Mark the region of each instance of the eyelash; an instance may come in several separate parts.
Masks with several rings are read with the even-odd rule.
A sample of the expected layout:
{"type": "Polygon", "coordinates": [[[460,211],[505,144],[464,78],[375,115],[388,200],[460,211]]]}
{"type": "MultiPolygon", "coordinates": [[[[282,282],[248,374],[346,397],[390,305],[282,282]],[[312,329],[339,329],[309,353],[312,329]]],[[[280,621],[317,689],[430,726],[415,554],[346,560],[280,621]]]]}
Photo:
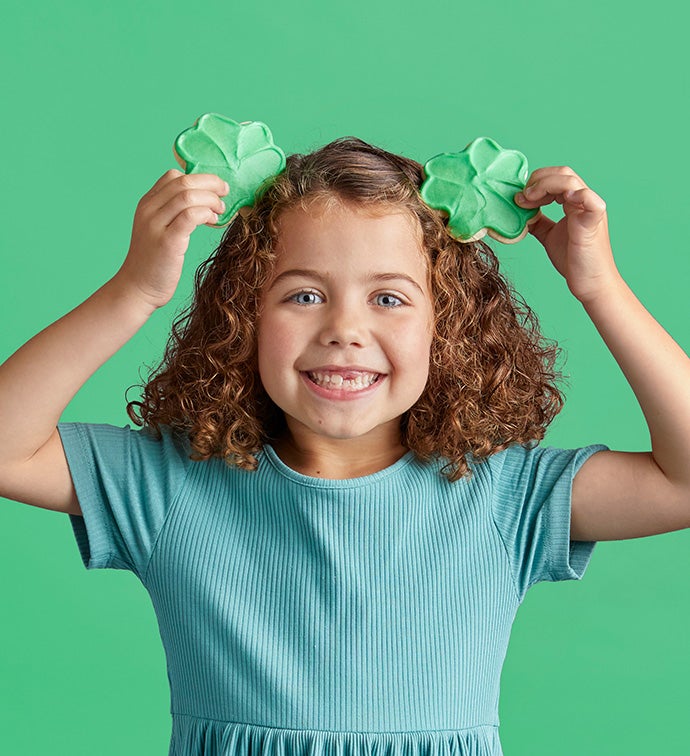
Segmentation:
{"type": "MultiPolygon", "coordinates": [[[[294,302],[300,306],[309,306],[317,303],[304,303],[295,301],[298,296],[305,294],[310,294],[316,296],[321,296],[314,291],[302,290],[288,297],[287,301],[294,302]]],[[[383,306],[384,309],[396,309],[399,307],[405,306],[405,302],[399,297],[389,292],[384,292],[376,295],[377,297],[382,296],[390,297],[401,303],[392,307],[387,306],[383,306]]]]}

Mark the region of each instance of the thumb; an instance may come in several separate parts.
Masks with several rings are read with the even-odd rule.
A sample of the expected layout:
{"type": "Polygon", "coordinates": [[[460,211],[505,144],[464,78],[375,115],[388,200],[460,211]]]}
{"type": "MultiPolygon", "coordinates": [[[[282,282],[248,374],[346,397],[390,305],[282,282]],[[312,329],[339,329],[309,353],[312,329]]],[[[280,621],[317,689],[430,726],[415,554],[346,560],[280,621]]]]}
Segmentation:
{"type": "Polygon", "coordinates": [[[528,229],[529,233],[536,237],[541,244],[545,247],[545,241],[549,233],[556,223],[556,222],[544,215],[540,209],[539,211],[528,223],[528,229]]]}

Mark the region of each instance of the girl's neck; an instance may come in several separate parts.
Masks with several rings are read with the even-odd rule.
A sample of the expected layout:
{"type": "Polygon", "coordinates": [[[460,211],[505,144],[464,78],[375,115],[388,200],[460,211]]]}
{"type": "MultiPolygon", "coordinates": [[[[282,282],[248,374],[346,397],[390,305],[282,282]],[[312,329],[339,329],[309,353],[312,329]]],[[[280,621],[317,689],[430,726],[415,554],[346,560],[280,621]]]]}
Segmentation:
{"type": "Polygon", "coordinates": [[[307,444],[300,443],[289,435],[271,444],[280,459],[289,467],[297,472],[307,476],[331,479],[346,479],[373,474],[390,466],[400,459],[409,450],[400,442],[384,445],[377,441],[360,438],[354,439],[329,439],[307,444]]]}

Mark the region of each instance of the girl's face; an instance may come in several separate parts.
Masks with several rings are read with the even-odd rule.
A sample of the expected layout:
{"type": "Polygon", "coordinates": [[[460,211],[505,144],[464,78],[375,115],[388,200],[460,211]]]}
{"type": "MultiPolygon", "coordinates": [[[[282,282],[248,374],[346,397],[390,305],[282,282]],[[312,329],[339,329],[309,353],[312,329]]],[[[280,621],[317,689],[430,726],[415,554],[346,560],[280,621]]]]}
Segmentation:
{"type": "Polygon", "coordinates": [[[282,214],[275,273],[263,293],[258,329],[258,356],[261,381],[270,398],[283,410],[293,441],[303,448],[340,448],[347,439],[372,450],[400,444],[400,416],[418,400],[427,382],[433,326],[433,308],[419,226],[408,214],[394,212],[373,217],[355,208],[338,205],[330,211],[291,209],[282,214]]]}

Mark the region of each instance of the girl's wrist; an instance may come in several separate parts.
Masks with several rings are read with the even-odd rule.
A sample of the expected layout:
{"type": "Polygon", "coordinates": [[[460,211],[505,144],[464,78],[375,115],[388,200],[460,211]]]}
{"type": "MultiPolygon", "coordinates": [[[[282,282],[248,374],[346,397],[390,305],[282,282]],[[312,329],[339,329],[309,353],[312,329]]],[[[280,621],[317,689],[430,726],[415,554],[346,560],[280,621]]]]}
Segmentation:
{"type": "Polygon", "coordinates": [[[131,282],[121,268],[103,287],[115,298],[119,301],[126,302],[128,307],[139,313],[142,318],[148,319],[158,307],[150,302],[145,298],[137,285],[131,282]]]}
{"type": "Polygon", "coordinates": [[[581,293],[573,291],[572,293],[585,308],[589,306],[608,301],[611,297],[615,297],[625,289],[627,285],[614,263],[611,269],[606,272],[599,275],[586,285],[581,293]]]}
{"type": "Polygon", "coordinates": [[[599,310],[603,307],[609,307],[614,303],[624,297],[630,290],[626,282],[617,270],[601,281],[597,287],[590,290],[587,294],[577,298],[588,313],[599,310]]]}

